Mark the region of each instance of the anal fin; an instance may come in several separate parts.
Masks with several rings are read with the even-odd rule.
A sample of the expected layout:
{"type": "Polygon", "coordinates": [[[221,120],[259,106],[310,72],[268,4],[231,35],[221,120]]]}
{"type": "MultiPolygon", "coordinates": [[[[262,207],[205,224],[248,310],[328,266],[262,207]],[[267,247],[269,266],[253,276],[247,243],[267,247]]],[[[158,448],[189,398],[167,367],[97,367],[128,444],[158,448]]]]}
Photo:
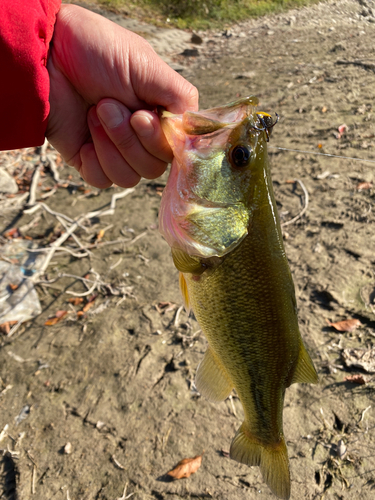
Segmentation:
{"type": "Polygon", "coordinates": [[[296,366],[290,385],[294,383],[311,383],[315,384],[319,381],[317,373],[310,356],[307,351],[304,345],[301,342],[300,352],[298,358],[297,366],[296,366]]]}
{"type": "Polygon", "coordinates": [[[290,498],[290,481],[289,462],[286,444],[283,436],[280,436],[279,442],[275,443],[263,443],[255,436],[251,434],[245,421],[241,426],[232,442],[230,450],[230,457],[235,460],[250,466],[259,466],[264,480],[275,495],[280,499],[287,500],[290,498]]]}
{"type": "Polygon", "coordinates": [[[195,382],[198,391],[207,399],[213,402],[219,402],[225,400],[229,395],[233,389],[233,385],[225,370],[218,360],[214,356],[210,348],[208,348],[203,359],[199,365],[197,371],[195,382]]]}

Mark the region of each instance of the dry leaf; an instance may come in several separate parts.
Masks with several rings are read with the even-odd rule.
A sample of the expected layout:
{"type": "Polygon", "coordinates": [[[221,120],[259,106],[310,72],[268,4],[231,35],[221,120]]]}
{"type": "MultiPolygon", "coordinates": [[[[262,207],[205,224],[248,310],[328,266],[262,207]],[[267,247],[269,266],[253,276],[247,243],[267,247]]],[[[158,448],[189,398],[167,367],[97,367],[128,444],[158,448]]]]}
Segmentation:
{"type": "Polygon", "coordinates": [[[94,305],[94,301],[90,302],[89,302],[83,307],[82,311],[84,312],[86,312],[94,305]]]}
{"type": "Polygon", "coordinates": [[[90,296],[87,300],[88,303],[90,303],[94,301],[95,301],[98,296],[98,293],[94,293],[94,294],[90,296]]]}
{"type": "Polygon", "coordinates": [[[45,323],[46,326],[52,326],[56,324],[58,322],[66,315],[68,311],[62,310],[60,310],[56,312],[54,317],[48,319],[45,323]]]}
{"type": "Polygon", "coordinates": [[[374,185],[370,182],[360,182],[356,187],[357,190],[359,191],[364,190],[368,190],[372,188],[373,186],[374,185]]]}
{"type": "Polygon", "coordinates": [[[1,332],[7,335],[9,334],[12,327],[13,326],[18,322],[16,321],[9,321],[0,325],[0,332],[1,332]]]}
{"type": "Polygon", "coordinates": [[[49,319],[45,322],[45,326],[52,326],[56,324],[59,320],[59,318],[55,317],[53,317],[49,319]]]}
{"type": "Polygon", "coordinates": [[[99,241],[102,239],[105,233],[106,232],[102,229],[97,233],[96,238],[96,240],[99,241]]]}
{"type": "Polygon", "coordinates": [[[175,468],[167,473],[167,475],[175,479],[187,478],[198,470],[201,465],[202,461],[202,455],[198,455],[193,458],[187,458],[180,461],[175,468]]]}
{"type": "Polygon", "coordinates": [[[325,106],[323,106],[321,110],[322,113],[326,113],[327,111],[327,107],[325,106]]]}
{"type": "Polygon", "coordinates": [[[339,126],[338,129],[339,134],[338,134],[337,138],[340,139],[344,133],[348,130],[348,128],[346,124],[343,124],[339,126]]]}
{"type": "Polygon", "coordinates": [[[356,374],[354,375],[346,376],[344,380],[344,381],[352,383],[361,385],[365,385],[366,383],[366,381],[362,374],[356,374]]]}
{"type": "Polygon", "coordinates": [[[21,235],[19,232],[18,228],[12,228],[10,229],[4,233],[4,237],[10,239],[17,238],[21,236],[21,235]]]}
{"type": "Polygon", "coordinates": [[[357,319],[349,319],[333,323],[332,323],[327,319],[326,318],[327,323],[338,331],[343,332],[351,332],[358,328],[358,327],[362,325],[362,323],[357,319]]]}
{"type": "Polygon", "coordinates": [[[82,303],[84,299],[81,297],[76,297],[68,299],[68,302],[74,304],[72,305],[76,306],[82,303]]]}

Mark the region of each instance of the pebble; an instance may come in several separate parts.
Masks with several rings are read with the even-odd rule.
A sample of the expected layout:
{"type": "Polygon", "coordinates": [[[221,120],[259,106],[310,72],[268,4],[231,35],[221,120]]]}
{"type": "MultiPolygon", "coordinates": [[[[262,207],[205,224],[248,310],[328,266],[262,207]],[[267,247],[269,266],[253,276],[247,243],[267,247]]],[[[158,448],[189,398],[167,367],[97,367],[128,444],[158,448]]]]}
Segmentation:
{"type": "Polygon", "coordinates": [[[195,33],[193,33],[191,37],[191,43],[199,45],[203,43],[203,39],[198,35],[195,33]]]}
{"type": "Polygon", "coordinates": [[[64,454],[71,454],[72,452],[72,446],[70,442],[67,442],[65,446],[64,447],[64,454]]]}

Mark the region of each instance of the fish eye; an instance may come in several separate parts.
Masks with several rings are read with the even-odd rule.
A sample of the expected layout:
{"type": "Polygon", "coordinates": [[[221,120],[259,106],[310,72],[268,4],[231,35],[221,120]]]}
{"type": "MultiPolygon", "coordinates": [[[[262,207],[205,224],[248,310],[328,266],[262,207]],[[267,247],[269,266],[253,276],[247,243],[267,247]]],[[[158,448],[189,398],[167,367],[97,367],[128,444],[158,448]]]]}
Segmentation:
{"type": "Polygon", "coordinates": [[[247,147],[243,145],[239,145],[234,147],[231,152],[231,157],[233,164],[237,167],[244,167],[248,165],[251,155],[251,150],[247,147]]]}

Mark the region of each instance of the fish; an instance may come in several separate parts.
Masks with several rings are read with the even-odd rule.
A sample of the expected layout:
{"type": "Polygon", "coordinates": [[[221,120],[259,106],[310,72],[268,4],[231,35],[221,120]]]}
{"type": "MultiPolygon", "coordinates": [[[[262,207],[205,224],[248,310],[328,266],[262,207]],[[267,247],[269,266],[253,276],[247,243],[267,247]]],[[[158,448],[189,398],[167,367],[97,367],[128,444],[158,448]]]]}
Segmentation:
{"type": "Polygon", "coordinates": [[[230,449],[230,458],[250,466],[259,466],[263,479],[274,494],[281,499],[290,499],[291,486],[288,453],[283,431],[283,408],[285,391],[292,383],[318,383],[318,375],[304,344],[299,330],[294,286],[283,243],[282,233],[273,190],[267,153],[267,144],[274,124],[270,115],[256,110],[258,98],[249,96],[220,107],[177,115],[164,110],[159,111],[162,129],[171,147],[174,157],[166,186],[163,192],[159,215],[159,229],[171,248],[173,261],[179,272],[179,283],[186,309],[192,310],[208,342],[208,347],[197,369],[195,384],[200,394],[212,402],[224,401],[235,388],[243,407],[244,420],[234,437],[230,449]]]}

